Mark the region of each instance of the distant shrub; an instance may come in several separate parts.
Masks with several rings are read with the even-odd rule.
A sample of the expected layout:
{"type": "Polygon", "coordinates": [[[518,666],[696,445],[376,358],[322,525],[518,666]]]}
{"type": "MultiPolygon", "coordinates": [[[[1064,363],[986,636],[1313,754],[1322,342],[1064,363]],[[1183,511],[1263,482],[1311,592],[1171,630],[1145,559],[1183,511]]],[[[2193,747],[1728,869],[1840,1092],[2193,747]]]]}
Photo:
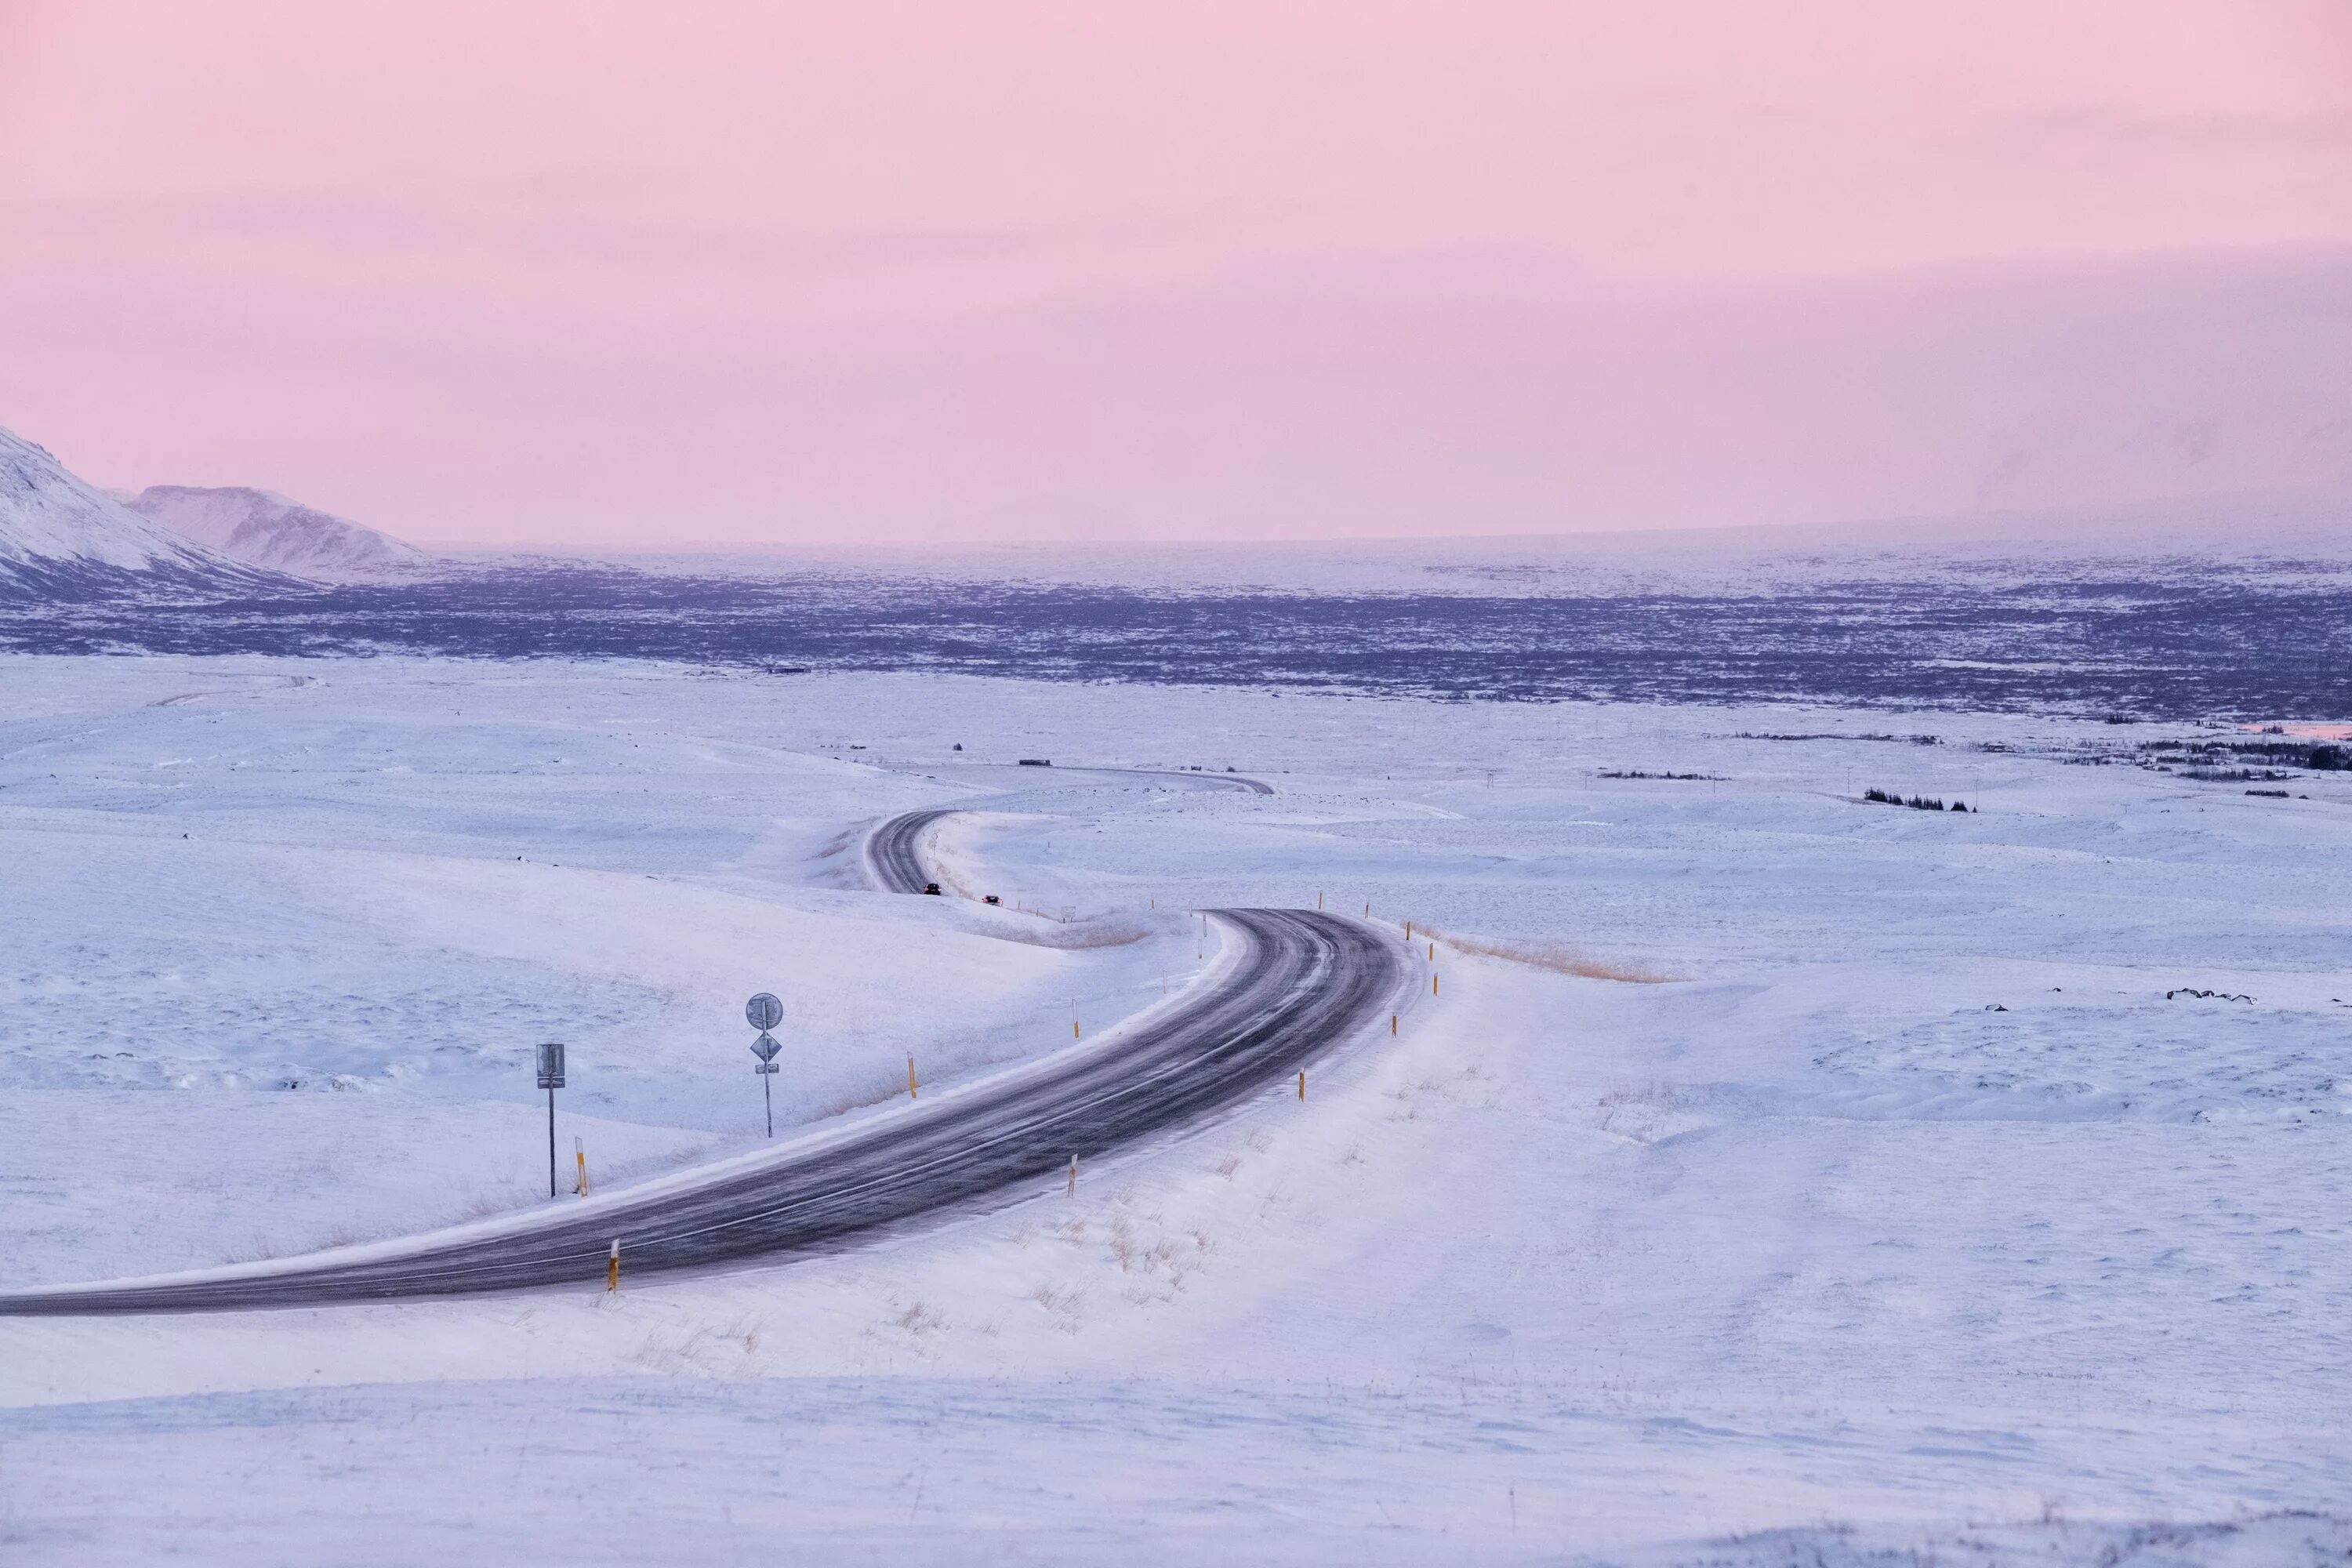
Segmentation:
{"type": "Polygon", "coordinates": [[[1718,779],[1720,775],[1710,775],[1695,773],[1653,773],[1638,770],[1606,770],[1597,775],[1602,779],[1629,780],[1706,781],[1718,779]]]}
{"type": "MultiPolygon", "coordinates": [[[[1947,809],[1945,802],[1941,798],[1920,795],[1904,796],[1898,793],[1874,788],[1864,790],[1864,800],[1871,802],[1907,806],[1911,808],[1941,812],[1947,809]]],[[[1950,805],[1949,810],[1965,812],[1969,810],[1962,802],[1956,801],[1950,805]]]]}
{"type": "Polygon", "coordinates": [[[2243,792],[2250,796],[2253,796],[2284,799],[2289,798],[2289,792],[2283,789],[2271,789],[2252,788],[2243,792]]]}
{"type": "MultiPolygon", "coordinates": [[[[2352,749],[2336,743],[2286,740],[2181,740],[2142,742],[2138,749],[2157,762],[2190,763],[2217,765],[2233,757],[2242,762],[2259,762],[2275,767],[2297,767],[2318,771],[2352,771],[2352,749]]],[[[2263,734],[2280,733],[2273,728],[2263,734]]]]}
{"type": "Polygon", "coordinates": [[[2292,775],[2275,769],[2189,767],[2181,771],[2181,777],[2207,782],[2243,782],[2281,780],[2292,775]]]}

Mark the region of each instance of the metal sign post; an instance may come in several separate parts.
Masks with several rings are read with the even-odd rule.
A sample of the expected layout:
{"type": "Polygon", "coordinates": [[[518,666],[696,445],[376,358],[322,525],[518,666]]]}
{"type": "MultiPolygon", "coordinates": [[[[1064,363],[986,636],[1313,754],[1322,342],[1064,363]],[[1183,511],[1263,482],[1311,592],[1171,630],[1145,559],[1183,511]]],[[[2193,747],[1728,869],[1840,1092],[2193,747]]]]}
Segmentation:
{"type": "Polygon", "coordinates": [[[767,1136],[772,1139],[773,1135],[772,1086],[772,1077],[781,1070],[772,1058],[781,1049],[780,1044],[770,1035],[763,1032],[750,1048],[761,1058],[755,1068],[755,1071],[761,1075],[767,1136]]]}
{"type": "Polygon", "coordinates": [[[554,1090],[565,1086],[565,1046],[560,1043],[542,1043],[536,1047],[537,1086],[548,1091],[548,1123],[551,1199],[557,1195],[556,1141],[554,1113],[554,1090]]]}
{"type": "Polygon", "coordinates": [[[783,1010],[780,1000],[772,994],[761,993],[751,997],[746,1005],[745,1014],[747,1020],[760,1034],[750,1048],[760,1059],[754,1070],[761,1076],[767,1137],[773,1138],[772,1079],[780,1070],[774,1059],[782,1048],[768,1031],[781,1023],[783,1010]]]}

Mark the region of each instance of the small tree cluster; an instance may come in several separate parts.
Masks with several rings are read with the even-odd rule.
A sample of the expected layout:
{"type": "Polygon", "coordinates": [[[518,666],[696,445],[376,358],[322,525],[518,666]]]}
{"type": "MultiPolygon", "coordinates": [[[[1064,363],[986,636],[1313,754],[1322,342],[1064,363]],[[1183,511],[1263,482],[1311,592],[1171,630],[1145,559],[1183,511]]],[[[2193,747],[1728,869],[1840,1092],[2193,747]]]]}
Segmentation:
{"type": "Polygon", "coordinates": [[[1906,806],[1915,809],[1936,811],[1969,812],[1964,802],[1955,800],[1948,806],[1941,798],[1916,795],[1906,797],[1897,793],[1870,787],[1864,791],[1864,801],[1906,806]]]}
{"type": "Polygon", "coordinates": [[[1654,773],[1639,770],[1603,770],[1598,776],[1606,780],[1643,780],[1704,781],[1718,779],[1719,775],[1709,775],[1697,773],[1677,773],[1672,772],[1654,773]]]}

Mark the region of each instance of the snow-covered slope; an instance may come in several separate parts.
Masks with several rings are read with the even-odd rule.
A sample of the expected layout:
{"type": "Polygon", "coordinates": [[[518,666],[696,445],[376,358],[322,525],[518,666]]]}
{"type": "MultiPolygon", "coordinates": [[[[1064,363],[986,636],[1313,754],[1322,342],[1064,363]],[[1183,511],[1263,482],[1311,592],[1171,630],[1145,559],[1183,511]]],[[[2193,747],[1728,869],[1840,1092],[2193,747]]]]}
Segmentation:
{"type": "Polygon", "coordinates": [[[75,600],[151,593],[246,593],[290,585],[288,579],[232,560],[130,510],[69,472],[46,449],[0,426],[0,599],[75,600]]]}
{"type": "Polygon", "coordinates": [[[1041,1176],[998,1208],[767,1268],[652,1276],[530,1294],[319,1310],[0,1321],[1,1563],[350,1563],[355,1517],[377,1562],[700,1562],[805,1542],[811,1560],[962,1568],[985,1539],[1022,1563],[1914,1568],[2347,1568],[2352,1514],[2350,1111],[2341,1047],[2352,989],[2352,773],[2315,771],[2272,795],[2141,759],[2235,731],[2002,714],[1675,703],[1479,702],[908,673],[761,676],[684,661],[426,659],[0,658],[0,1249],[10,1286],[218,1264],[549,1204],[546,1120],[530,1046],[560,1031],[572,1075],[556,1105],[565,1187],[579,1137],[596,1189],[766,1144],[741,998],[766,988],[786,998],[778,1141],[903,1113],[910,1054],[925,1103],[1157,1003],[1218,959],[1178,910],[1302,903],[1412,926],[1430,975],[1395,1024],[1197,1135],[1041,1176]],[[958,804],[939,869],[1136,942],[1047,946],[1066,922],[850,887],[857,829],[887,812],[958,804]],[[1239,766],[1280,793],[1175,789],[1176,765],[1239,766]],[[1936,814],[1864,801],[1871,786],[1984,807],[1936,814]]]}
{"type": "Polygon", "coordinates": [[[249,488],[214,488],[153,485],[126,501],[130,509],[206,546],[250,564],[307,576],[331,579],[426,565],[431,559],[425,552],[391,535],[302,505],[273,492],[249,488]]]}

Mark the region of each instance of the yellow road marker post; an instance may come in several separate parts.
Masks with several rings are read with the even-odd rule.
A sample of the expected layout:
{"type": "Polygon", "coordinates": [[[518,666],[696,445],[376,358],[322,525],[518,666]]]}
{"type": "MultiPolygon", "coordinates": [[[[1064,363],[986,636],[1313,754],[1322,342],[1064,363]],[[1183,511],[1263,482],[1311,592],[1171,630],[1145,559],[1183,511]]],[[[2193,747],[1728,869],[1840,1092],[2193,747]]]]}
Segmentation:
{"type": "Polygon", "coordinates": [[[590,1188],[584,1158],[584,1144],[581,1138],[575,1137],[575,1156],[577,1170],[575,1190],[576,1195],[588,1196],[590,1188]]]}
{"type": "Polygon", "coordinates": [[[1071,1157],[1068,1172],[1068,1196],[1075,1197],[1076,1184],[1078,1172],[1078,1160],[1075,1154],[1071,1157]]]}
{"type": "Polygon", "coordinates": [[[913,1058],[909,1055],[908,1058],[908,1087],[910,1100],[919,1099],[917,1073],[913,1058]]]}
{"type": "Polygon", "coordinates": [[[1297,1097],[1303,1103],[1306,1089],[1306,1072],[1302,1068],[1297,1075],[1297,1097]]]}
{"type": "Polygon", "coordinates": [[[1398,1016],[1392,1013],[1391,1019],[1391,1032],[1393,1037],[1398,1032],[1398,1016]]]}
{"type": "Polygon", "coordinates": [[[606,1285],[608,1294],[617,1293],[620,1266],[620,1256],[621,1243],[617,1237],[612,1243],[609,1256],[606,1285]]]}

